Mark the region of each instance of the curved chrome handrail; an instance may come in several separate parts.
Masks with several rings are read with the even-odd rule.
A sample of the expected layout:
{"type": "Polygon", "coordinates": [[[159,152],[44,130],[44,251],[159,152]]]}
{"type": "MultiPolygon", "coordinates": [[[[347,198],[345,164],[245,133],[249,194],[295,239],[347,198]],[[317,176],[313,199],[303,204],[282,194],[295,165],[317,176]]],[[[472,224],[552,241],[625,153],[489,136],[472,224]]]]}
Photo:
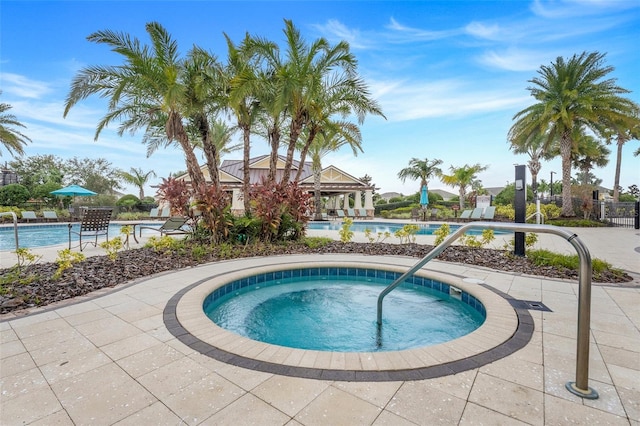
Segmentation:
{"type": "Polygon", "coordinates": [[[589,251],[576,234],[555,226],[514,223],[480,222],[474,222],[463,225],[450,235],[423,258],[401,276],[384,289],[379,295],[377,303],[377,316],[378,334],[382,326],[382,309],[384,297],[431,260],[436,257],[467,231],[475,228],[521,232],[547,233],[558,235],[564,238],[576,249],[580,260],[579,279],[579,294],[577,340],[576,382],[568,382],[565,386],[570,392],[583,398],[592,399],[598,399],[598,393],[588,386],[589,341],[592,271],[592,263],[589,251]]]}

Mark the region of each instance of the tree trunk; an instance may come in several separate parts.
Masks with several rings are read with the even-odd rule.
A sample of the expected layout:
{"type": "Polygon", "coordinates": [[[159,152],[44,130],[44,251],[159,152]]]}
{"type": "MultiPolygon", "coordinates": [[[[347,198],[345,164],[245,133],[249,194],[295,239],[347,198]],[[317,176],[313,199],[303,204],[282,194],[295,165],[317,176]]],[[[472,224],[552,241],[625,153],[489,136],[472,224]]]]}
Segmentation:
{"type": "Polygon", "coordinates": [[[299,182],[302,173],[305,160],[309,149],[315,138],[316,132],[316,126],[312,126],[309,131],[309,135],[300,155],[300,165],[294,180],[297,182],[299,182]]]}
{"type": "Polygon", "coordinates": [[[313,171],[314,181],[314,193],[315,215],[315,220],[322,220],[322,210],[321,187],[321,171],[322,171],[320,167],[314,167],[313,171]]]}
{"type": "Polygon", "coordinates": [[[614,182],[613,202],[619,202],[619,193],[621,165],[622,155],[622,149],[624,144],[626,140],[622,134],[618,134],[617,141],[617,149],[616,164],[614,182]]]}
{"type": "Polygon", "coordinates": [[[528,166],[531,174],[532,182],[532,187],[534,196],[534,200],[538,198],[538,189],[537,176],[541,168],[541,165],[538,156],[532,156],[530,161],[528,162],[528,166]]]}
{"type": "Polygon", "coordinates": [[[240,126],[243,130],[243,179],[242,194],[245,213],[246,215],[250,210],[250,201],[248,196],[249,192],[250,180],[250,169],[249,171],[250,163],[250,130],[249,126],[240,126]]]}
{"type": "Polygon", "coordinates": [[[296,143],[301,131],[303,123],[303,117],[297,117],[292,120],[290,127],[289,141],[288,146],[283,174],[281,181],[283,184],[287,184],[290,179],[291,172],[296,143]]]}
{"type": "Polygon", "coordinates": [[[191,183],[194,191],[197,193],[202,186],[203,188],[206,182],[203,174],[200,168],[192,146],[184,129],[181,115],[173,111],[169,113],[169,116],[166,125],[166,133],[169,140],[177,140],[181,147],[185,155],[185,161],[188,173],[191,179],[191,183]]]}
{"type": "Polygon", "coordinates": [[[569,132],[565,131],[561,137],[560,146],[560,150],[562,162],[562,210],[561,215],[564,217],[574,217],[575,213],[573,208],[571,186],[571,168],[572,148],[573,144],[569,132]]]}
{"type": "Polygon", "coordinates": [[[204,117],[198,117],[198,126],[201,137],[203,149],[207,163],[207,167],[209,172],[212,185],[217,188],[219,187],[218,158],[216,146],[212,143],[209,128],[208,120],[204,117]]]}
{"type": "Polygon", "coordinates": [[[278,151],[280,143],[280,131],[276,124],[270,131],[268,135],[269,139],[269,143],[271,148],[268,179],[267,180],[274,185],[276,181],[277,169],[278,155],[278,151]]]}
{"type": "Polygon", "coordinates": [[[464,209],[465,205],[465,192],[466,194],[465,187],[462,185],[460,185],[459,192],[459,204],[461,212],[464,209]]]}

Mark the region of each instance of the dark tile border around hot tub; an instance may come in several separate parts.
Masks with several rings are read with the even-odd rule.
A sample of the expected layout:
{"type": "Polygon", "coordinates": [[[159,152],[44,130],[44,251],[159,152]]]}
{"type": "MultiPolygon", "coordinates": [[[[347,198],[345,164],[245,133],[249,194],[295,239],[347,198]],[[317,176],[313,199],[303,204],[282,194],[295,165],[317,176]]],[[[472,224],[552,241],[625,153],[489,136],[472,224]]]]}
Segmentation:
{"type": "MultiPolygon", "coordinates": [[[[514,309],[518,320],[518,324],[515,332],[508,340],[485,352],[462,359],[442,364],[413,369],[374,371],[365,371],[310,368],[278,364],[245,357],[222,350],[195,337],[179,323],[176,313],[177,305],[181,298],[192,289],[212,278],[207,277],[183,289],[174,295],[168,302],[163,312],[163,321],[169,332],[183,343],[195,351],[225,363],[240,367],[272,374],[311,379],[342,381],[367,382],[404,381],[430,379],[454,374],[477,368],[505,357],[524,347],[531,339],[534,329],[534,322],[532,317],[526,309],[514,309]]],[[[508,295],[485,284],[479,284],[483,287],[497,294],[507,300],[513,299],[508,295]]]]}

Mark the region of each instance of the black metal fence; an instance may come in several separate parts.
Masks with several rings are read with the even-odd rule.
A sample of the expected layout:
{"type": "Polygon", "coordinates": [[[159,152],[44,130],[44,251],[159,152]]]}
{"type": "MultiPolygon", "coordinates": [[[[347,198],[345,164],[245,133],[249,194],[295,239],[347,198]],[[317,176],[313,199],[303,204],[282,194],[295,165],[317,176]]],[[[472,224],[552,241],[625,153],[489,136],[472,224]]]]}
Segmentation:
{"type": "MultiPolygon", "coordinates": [[[[610,226],[640,229],[639,202],[618,202],[593,200],[589,207],[587,214],[588,218],[606,223],[610,226]]],[[[572,201],[574,213],[579,217],[584,217],[585,213],[585,204],[583,200],[579,198],[573,198],[572,201]]],[[[557,197],[541,199],[541,204],[555,204],[559,207],[562,207],[562,197],[557,197]]]]}
{"type": "Polygon", "coordinates": [[[607,223],[611,226],[630,228],[640,229],[639,216],[639,202],[612,202],[600,201],[594,204],[594,215],[599,220],[607,223]]]}

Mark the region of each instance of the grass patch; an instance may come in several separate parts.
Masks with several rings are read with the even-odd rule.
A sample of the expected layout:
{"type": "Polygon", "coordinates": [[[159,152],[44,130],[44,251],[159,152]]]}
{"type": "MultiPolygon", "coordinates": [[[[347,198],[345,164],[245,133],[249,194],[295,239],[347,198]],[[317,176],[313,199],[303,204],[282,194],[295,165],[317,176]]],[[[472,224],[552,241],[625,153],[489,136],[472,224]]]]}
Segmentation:
{"type": "MultiPolygon", "coordinates": [[[[578,255],[568,255],[556,253],[548,250],[541,249],[527,250],[527,257],[537,266],[545,266],[557,268],[564,268],[576,271],[579,270],[580,261],[578,255]]],[[[622,270],[612,267],[612,265],[605,261],[596,258],[592,258],[592,274],[594,279],[600,279],[600,277],[606,274],[612,274],[616,276],[621,276],[625,274],[622,270]]]]}
{"type": "Polygon", "coordinates": [[[546,224],[551,225],[566,227],[607,227],[608,225],[604,223],[597,221],[586,219],[581,219],[573,218],[575,219],[565,218],[558,218],[554,219],[546,220],[546,224]]]}
{"type": "Polygon", "coordinates": [[[324,237],[304,237],[302,240],[303,244],[308,247],[312,249],[314,249],[325,246],[333,242],[334,241],[330,238],[324,237]]]}

